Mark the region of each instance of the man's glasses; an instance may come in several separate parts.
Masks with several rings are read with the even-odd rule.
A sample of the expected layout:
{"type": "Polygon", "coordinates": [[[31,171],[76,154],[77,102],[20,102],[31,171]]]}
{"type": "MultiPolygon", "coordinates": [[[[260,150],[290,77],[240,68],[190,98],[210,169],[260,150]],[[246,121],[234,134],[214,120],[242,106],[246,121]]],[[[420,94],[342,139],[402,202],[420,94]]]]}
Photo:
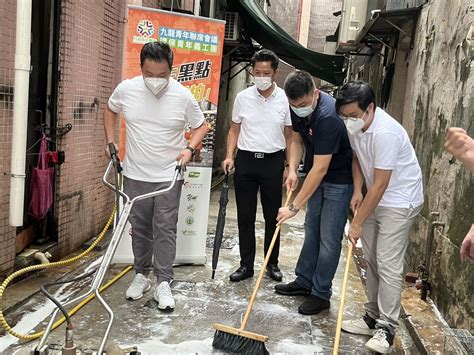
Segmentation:
{"type": "MultiPolygon", "coordinates": [[[[346,120],[352,121],[356,121],[360,118],[356,117],[348,117],[340,115],[338,116],[344,121],[348,121],[346,120]]],[[[364,113],[362,117],[359,119],[363,119],[368,112],[368,108],[364,113]]]]}

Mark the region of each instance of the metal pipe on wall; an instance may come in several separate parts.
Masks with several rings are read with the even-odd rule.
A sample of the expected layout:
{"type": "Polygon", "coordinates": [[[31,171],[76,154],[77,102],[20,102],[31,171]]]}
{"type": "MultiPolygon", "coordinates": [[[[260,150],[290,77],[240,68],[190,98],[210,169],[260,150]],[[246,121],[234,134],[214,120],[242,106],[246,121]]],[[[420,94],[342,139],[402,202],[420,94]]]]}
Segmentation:
{"type": "Polygon", "coordinates": [[[215,18],[216,16],[216,0],[210,0],[209,17],[211,18],[215,18]]]}
{"type": "Polygon", "coordinates": [[[194,0],[193,12],[195,16],[200,16],[200,0],[194,0]]]}
{"type": "Polygon", "coordinates": [[[10,186],[9,224],[13,226],[23,226],[25,182],[26,147],[27,135],[28,107],[30,66],[31,56],[30,56],[31,32],[32,0],[18,0],[17,5],[16,28],[16,39],[15,62],[14,101],[13,118],[10,186]]]}

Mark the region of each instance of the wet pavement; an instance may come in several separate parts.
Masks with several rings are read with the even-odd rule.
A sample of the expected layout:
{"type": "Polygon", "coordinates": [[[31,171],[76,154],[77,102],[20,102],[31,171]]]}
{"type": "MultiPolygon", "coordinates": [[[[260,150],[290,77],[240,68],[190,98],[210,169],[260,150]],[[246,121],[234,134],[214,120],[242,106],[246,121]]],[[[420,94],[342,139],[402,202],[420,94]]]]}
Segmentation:
{"type": "MultiPolygon", "coordinates": [[[[142,299],[134,302],[126,301],[123,294],[134,276],[130,271],[102,294],[115,313],[115,321],[109,338],[108,353],[120,353],[120,349],[136,346],[144,354],[199,354],[220,353],[212,349],[213,330],[212,326],[215,322],[238,328],[258,275],[238,283],[230,283],[228,275],[238,267],[239,257],[234,193],[231,190],[225,229],[226,245],[229,249],[222,249],[215,279],[211,280],[212,241],[208,242],[207,252],[208,258],[206,265],[194,266],[179,266],[175,268],[175,280],[171,286],[177,303],[174,313],[163,313],[157,310],[150,301],[153,291],[147,292],[142,299]]],[[[331,353],[333,344],[345,262],[344,248],[334,283],[330,309],[315,316],[300,315],[296,310],[305,298],[281,296],[274,293],[275,282],[265,276],[247,327],[248,331],[268,336],[269,340],[266,346],[270,353],[305,354],[331,353]]],[[[41,283],[64,276],[83,274],[98,264],[99,253],[95,252],[78,265],[59,270],[43,271],[17,283],[7,290],[4,302],[8,320],[14,323],[25,332],[44,329],[54,306],[41,295],[35,294],[22,302],[17,302],[34,292],[41,283]]],[[[80,350],[85,352],[91,349],[97,349],[107,324],[107,314],[96,300],[92,300],[72,318],[75,328],[74,339],[80,350]]],[[[304,237],[303,223],[305,211],[301,211],[298,215],[283,226],[280,254],[280,267],[284,275],[284,282],[293,281],[294,269],[304,237]]],[[[356,266],[352,262],[346,296],[345,319],[352,319],[362,315],[365,293],[356,266]]],[[[342,333],[339,351],[345,354],[361,354],[368,353],[363,346],[368,337],[342,333]]],[[[37,342],[19,344],[11,335],[2,335],[0,339],[0,350],[3,354],[24,353],[37,342]]],[[[402,322],[395,344],[396,353],[419,354],[402,322]]],[[[70,286],[57,287],[51,290],[64,301],[88,289],[86,280],[70,286]]],[[[259,207],[256,226],[256,232],[258,241],[255,271],[259,271],[263,261],[263,215],[259,207]]],[[[218,209],[219,189],[212,190],[208,232],[213,235],[218,209]]],[[[57,348],[64,343],[65,325],[63,324],[50,335],[48,344],[58,344],[57,348]]],[[[113,265],[105,280],[110,279],[123,269],[125,265],[113,265]]]]}

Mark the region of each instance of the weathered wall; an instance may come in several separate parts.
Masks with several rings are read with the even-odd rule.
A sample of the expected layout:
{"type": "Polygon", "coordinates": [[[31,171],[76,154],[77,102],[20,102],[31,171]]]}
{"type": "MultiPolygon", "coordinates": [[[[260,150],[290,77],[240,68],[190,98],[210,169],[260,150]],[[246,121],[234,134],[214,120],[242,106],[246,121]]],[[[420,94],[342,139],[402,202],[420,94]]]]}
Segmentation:
{"type": "Polygon", "coordinates": [[[337,17],[333,16],[333,12],[340,11],[342,8],[342,0],[313,0],[311,4],[311,12],[309,33],[308,44],[308,48],[320,52],[324,52],[324,47],[326,40],[326,36],[333,35],[340,21],[340,16],[337,17]]]}
{"type": "Polygon", "coordinates": [[[267,9],[267,13],[271,19],[277,23],[281,27],[289,34],[293,37],[297,39],[298,31],[298,20],[299,12],[300,0],[272,0],[271,5],[267,9]]]}
{"type": "Polygon", "coordinates": [[[473,174],[468,172],[460,163],[450,164],[450,155],[445,152],[443,146],[447,127],[458,126],[466,128],[471,124],[470,135],[474,135],[474,102],[473,93],[474,77],[470,50],[466,38],[474,19],[474,10],[468,11],[473,2],[469,0],[452,0],[450,1],[430,1],[422,10],[416,31],[415,46],[408,58],[408,71],[405,91],[393,94],[403,95],[405,102],[403,113],[403,122],[412,138],[423,172],[425,195],[425,205],[411,238],[407,259],[413,270],[425,257],[426,242],[430,235],[430,212],[440,212],[439,220],[445,224],[444,230],[439,227],[433,240],[433,248],[429,255],[431,268],[430,273],[433,286],[432,297],[450,325],[457,328],[473,329],[474,309],[474,298],[471,293],[474,288],[474,266],[459,261],[459,247],[463,238],[474,221],[474,193],[473,174]]]}

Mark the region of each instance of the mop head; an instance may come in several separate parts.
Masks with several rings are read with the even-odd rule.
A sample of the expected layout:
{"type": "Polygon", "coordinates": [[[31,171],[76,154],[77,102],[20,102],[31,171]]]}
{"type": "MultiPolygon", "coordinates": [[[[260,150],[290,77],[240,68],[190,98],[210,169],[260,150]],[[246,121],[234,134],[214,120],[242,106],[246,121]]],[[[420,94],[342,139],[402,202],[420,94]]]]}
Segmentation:
{"type": "Polygon", "coordinates": [[[243,336],[229,333],[221,330],[216,330],[212,346],[216,349],[222,350],[227,352],[257,355],[268,355],[269,353],[266,348],[264,342],[243,336]]]}

